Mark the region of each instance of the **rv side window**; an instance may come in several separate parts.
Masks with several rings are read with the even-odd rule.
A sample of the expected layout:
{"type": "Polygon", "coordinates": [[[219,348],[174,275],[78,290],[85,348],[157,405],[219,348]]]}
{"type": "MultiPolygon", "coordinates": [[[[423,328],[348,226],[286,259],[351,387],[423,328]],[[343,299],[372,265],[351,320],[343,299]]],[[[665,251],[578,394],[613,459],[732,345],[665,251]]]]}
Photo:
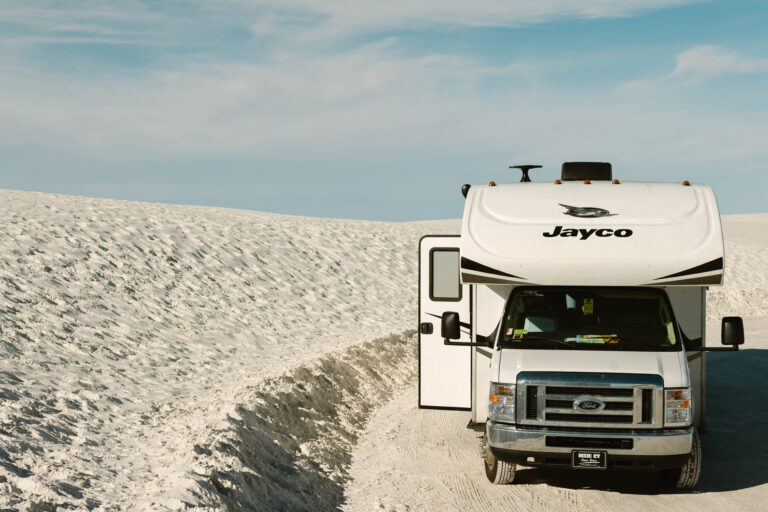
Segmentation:
{"type": "Polygon", "coordinates": [[[461,300],[462,290],[459,274],[460,265],[459,260],[459,253],[458,249],[448,248],[436,248],[431,250],[430,255],[430,299],[438,301],[457,301],[461,300]]]}

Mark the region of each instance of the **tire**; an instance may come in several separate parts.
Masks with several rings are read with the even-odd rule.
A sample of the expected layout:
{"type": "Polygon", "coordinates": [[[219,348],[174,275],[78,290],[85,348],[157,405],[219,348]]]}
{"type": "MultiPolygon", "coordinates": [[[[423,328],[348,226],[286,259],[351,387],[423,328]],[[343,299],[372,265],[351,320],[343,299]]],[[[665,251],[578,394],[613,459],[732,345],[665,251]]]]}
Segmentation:
{"type": "Polygon", "coordinates": [[[496,485],[504,485],[512,483],[514,480],[516,472],[516,465],[508,462],[497,459],[486,444],[484,458],[484,463],[486,476],[490,482],[496,485]]]}
{"type": "Polygon", "coordinates": [[[692,449],[690,457],[683,467],[665,470],[661,470],[661,477],[665,484],[670,488],[676,490],[692,490],[698,483],[701,471],[702,459],[702,451],[701,442],[697,430],[693,431],[692,449]]]}

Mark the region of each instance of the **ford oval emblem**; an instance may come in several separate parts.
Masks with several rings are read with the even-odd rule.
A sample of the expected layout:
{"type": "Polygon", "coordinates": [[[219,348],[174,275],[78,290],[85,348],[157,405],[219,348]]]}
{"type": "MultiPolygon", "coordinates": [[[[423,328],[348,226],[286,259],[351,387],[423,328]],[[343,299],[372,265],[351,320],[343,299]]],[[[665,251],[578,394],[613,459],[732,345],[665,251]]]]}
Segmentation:
{"type": "Polygon", "coordinates": [[[605,407],[605,403],[599,400],[589,398],[591,399],[580,399],[573,402],[574,409],[578,409],[590,411],[595,410],[601,410],[605,407]]]}

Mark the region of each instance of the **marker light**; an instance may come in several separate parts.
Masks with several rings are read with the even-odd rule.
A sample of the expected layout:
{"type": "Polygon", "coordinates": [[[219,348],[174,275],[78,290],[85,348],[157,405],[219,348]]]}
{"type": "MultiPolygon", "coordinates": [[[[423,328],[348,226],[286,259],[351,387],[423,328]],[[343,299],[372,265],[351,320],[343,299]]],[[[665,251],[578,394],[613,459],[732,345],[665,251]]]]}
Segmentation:
{"type": "Polygon", "coordinates": [[[584,182],[584,184],[591,184],[591,183],[590,179],[585,179],[584,182]]]}
{"type": "Polygon", "coordinates": [[[687,181],[683,181],[682,185],[685,186],[690,186],[690,182],[686,180],[687,181]]]}
{"type": "Polygon", "coordinates": [[[562,183],[560,179],[556,179],[554,182],[554,184],[560,184],[562,183]]]}
{"type": "Polygon", "coordinates": [[[490,181],[489,184],[489,186],[496,186],[496,185],[495,181],[490,181]]]}
{"type": "Polygon", "coordinates": [[[612,182],[612,184],[620,184],[620,181],[617,179],[613,179],[612,182]]]}

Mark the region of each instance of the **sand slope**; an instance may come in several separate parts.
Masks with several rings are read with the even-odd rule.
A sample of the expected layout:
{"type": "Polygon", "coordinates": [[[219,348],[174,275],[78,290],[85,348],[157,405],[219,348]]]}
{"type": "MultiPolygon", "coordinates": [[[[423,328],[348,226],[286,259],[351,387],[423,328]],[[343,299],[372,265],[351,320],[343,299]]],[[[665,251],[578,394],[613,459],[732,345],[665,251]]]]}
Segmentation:
{"type": "Polygon", "coordinates": [[[186,207],[4,191],[0,195],[0,280],[2,284],[0,338],[0,507],[26,508],[32,504],[59,504],[85,508],[130,508],[129,503],[174,507],[198,501],[198,483],[209,478],[190,471],[195,445],[205,444],[216,430],[233,428],[227,419],[246,399],[238,393],[271,376],[278,376],[331,352],[413,327],[417,240],[425,231],[454,231],[457,222],[401,224],[303,218],[223,209],[186,207]]]}
{"type": "Polygon", "coordinates": [[[723,287],[711,287],[708,296],[708,320],[715,320],[726,315],[759,316],[768,314],[768,214],[754,214],[750,215],[729,215],[723,217],[726,269],[723,287]]]}

